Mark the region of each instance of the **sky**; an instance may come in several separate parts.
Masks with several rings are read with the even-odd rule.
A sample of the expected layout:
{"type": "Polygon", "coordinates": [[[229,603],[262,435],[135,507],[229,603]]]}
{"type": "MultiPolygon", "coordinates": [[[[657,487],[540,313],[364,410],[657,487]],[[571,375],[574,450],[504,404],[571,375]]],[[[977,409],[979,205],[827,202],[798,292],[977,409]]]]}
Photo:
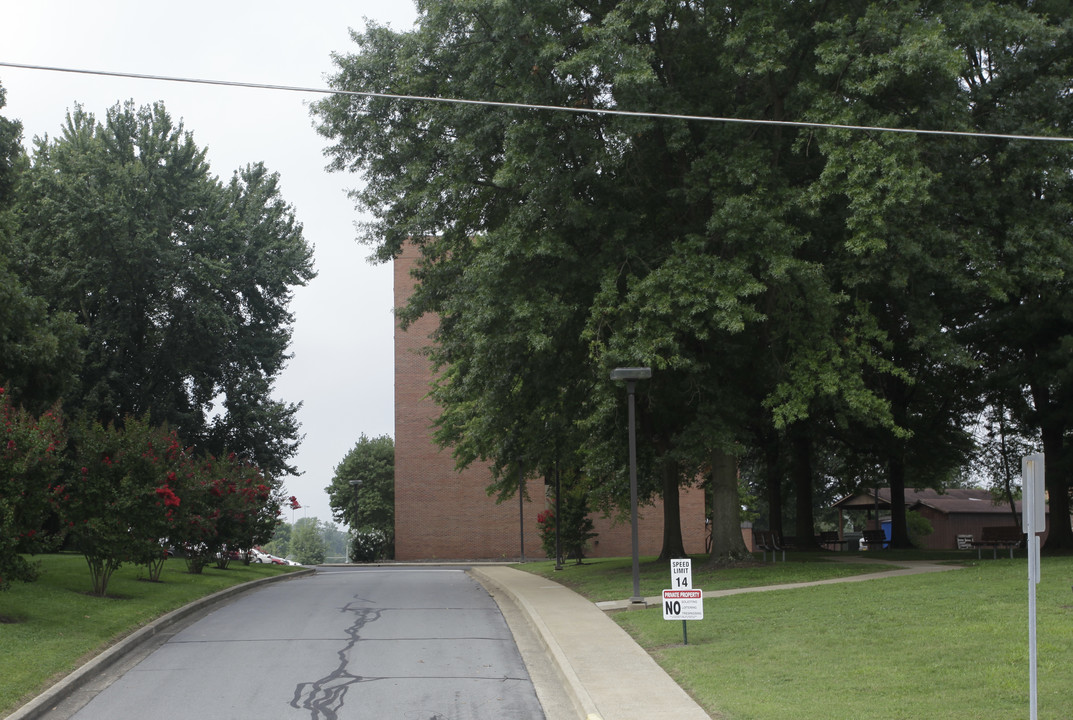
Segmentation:
{"type": "MultiPolygon", "coordinates": [[[[394,435],[392,282],[390,266],[369,264],[371,249],[356,242],[355,222],[363,219],[345,193],[361,185],[360,176],[326,172],[325,139],[316,133],[308,105],[322,95],[115,78],[0,67],[0,84],[7,90],[7,103],[0,115],[22,122],[27,148],[35,136],[58,136],[67,112],[77,103],[99,118],[115,103],[130,100],[139,106],[162,101],[174,120],[181,120],[198,145],[206,148],[213,173],[226,181],[237,168],[260,161],[280,176],[283,197],[293,206],[307,242],[313,245],[318,277],[295,291],[291,309],[295,316],[290,362],[275,386],[278,399],[303,404],[298,416],[305,438],[294,461],[303,474],[285,479],[286,494],[298,497],[304,516],[331,520],[326,488],[337,465],[362,436],[394,435]]],[[[411,0],[256,0],[189,0],[183,3],[161,3],[142,0],[35,0],[28,2],[3,1],[0,13],[0,62],[143,74],[322,88],[333,69],[331,54],[356,51],[349,29],[362,30],[368,20],[400,30],[411,29],[417,13],[411,0]]]]}

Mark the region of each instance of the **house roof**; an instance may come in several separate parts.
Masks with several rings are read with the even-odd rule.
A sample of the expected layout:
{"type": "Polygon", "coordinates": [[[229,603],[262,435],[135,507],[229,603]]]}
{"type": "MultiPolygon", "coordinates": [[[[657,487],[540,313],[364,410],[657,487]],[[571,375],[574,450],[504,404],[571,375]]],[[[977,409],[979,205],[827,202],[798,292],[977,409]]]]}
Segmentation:
{"type": "MultiPolygon", "coordinates": [[[[945,514],[996,514],[1009,513],[1009,506],[1004,503],[995,504],[989,491],[980,489],[952,488],[941,492],[928,488],[907,489],[905,491],[905,504],[911,508],[919,505],[928,507],[945,514]]],[[[881,509],[890,509],[890,489],[886,487],[864,489],[852,495],[847,496],[834,503],[832,507],[838,509],[869,509],[877,506],[881,509]]],[[[1016,501],[1017,512],[1021,511],[1021,501],[1016,501]]]]}

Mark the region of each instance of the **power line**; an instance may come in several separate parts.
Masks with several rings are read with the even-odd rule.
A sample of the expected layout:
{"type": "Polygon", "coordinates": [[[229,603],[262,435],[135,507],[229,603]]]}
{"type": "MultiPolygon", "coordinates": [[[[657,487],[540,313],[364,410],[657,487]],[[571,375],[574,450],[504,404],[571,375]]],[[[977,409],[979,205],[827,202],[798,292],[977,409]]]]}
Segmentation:
{"type": "Polygon", "coordinates": [[[893,133],[930,136],[965,137],[969,138],[1055,142],[1073,142],[1073,137],[1033,135],[888,127],[830,123],[774,120],[679,114],[594,108],[585,108],[512,102],[438,97],[285,85],[171,76],[35,65],[0,61],[0,67],[143,80],[329,95],[338,95],[420,102],[426,102],[598,115],[736,124],[893,133]]]}

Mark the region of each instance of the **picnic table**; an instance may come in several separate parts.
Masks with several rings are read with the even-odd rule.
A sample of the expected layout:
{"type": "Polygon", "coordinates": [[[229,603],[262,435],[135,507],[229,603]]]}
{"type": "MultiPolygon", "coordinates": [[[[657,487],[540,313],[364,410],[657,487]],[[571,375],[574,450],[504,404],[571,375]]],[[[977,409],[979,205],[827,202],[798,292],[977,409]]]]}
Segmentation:
{"type": "Polygon", "coordinates": [[[1013,550],[1023,545],[1025,541],[1025,535],[1020,527],[1014,526],[982,527],[980,539],[971,541],[971,545],[978,550],[978,559],[982,559],[982,548],[989,547],[993,550],[993,559],[997,559],[997,549],[1008,547],[1011,559],[1013,559],[1013,550]]]}
{"type": "Polygon", "coordinates": [[[838,532],[834,531],[821,531],[817,538],[817,542],[820,547],[840,550],[848,547],[848,541],[839,537],[838,532]]]}

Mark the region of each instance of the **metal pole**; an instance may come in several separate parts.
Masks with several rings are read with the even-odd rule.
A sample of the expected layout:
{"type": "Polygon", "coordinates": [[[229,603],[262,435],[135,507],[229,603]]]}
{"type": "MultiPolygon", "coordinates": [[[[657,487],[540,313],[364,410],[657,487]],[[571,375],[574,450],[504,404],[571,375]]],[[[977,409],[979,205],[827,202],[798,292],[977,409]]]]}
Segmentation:
{"type": "Polygon", "coordinates": [[[645,603],[640,593],[639,568],[638,505],[637,470],[635,428],[635,380],[627,380],[628,402],[628,418],[631,514],[632,569],[633,589],[632,603],[645,603]]]}
{"type": "Polygon", "coordinates": [[[610,379],[616,381],[626,381],[628,397],[628,414],[631,514],[633,594],[630,602],[644,605],[644,600],[640,593],[639,567],[638,504],[635,414],[635,389],[637,380],[651,378],[652,372],[650,367],[624,367],[611,370],[610,379]]]}
{"type": "Polygon", "coordinates": [[[521,464],[519,461],[518,476],[518,481],[519,485],[518,490],[519,501],[520,545],[521,562],[525,563],[524,522],[524,479],[521,464]]]}
{"type": "Polygon", "coordinates": [[[556,488],[555,533],[556,555],[556,561],[555,570],[563,570],[562,561],[561,536],[560,532],[562,519],[561,508],[561,479],[558,461],[556,461],[555,466],[556,488]]]}

